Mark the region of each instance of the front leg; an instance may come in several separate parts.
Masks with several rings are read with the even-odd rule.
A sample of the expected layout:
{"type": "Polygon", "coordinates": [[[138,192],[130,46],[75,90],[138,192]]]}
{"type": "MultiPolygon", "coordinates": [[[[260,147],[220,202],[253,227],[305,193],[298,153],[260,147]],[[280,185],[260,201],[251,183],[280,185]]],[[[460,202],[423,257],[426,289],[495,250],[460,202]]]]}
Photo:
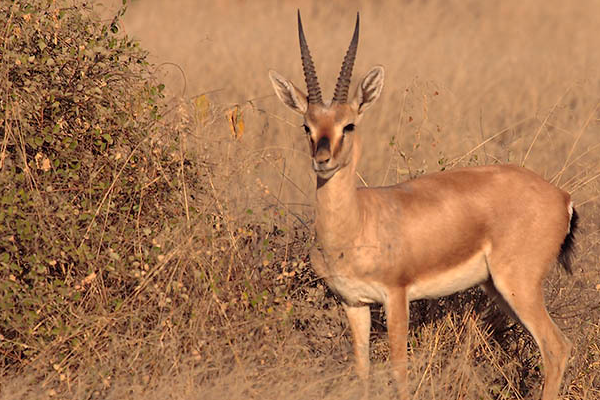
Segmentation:
{"type": "Polygon", "coordinates": [[[347,314],[352,334],[355,359],[356,372],[363,384],[363,398],[367,398],[369,391],[369,371],[370,367],[369,344],[371,321],[370,306],[362,306],[356,307],[350,306],[344,303],[343,306],[347,314]]]}
{"type": "Polygon", "coordinates": [[[407,340],[409,317],[408,301],[405,288],[394,288],[393,292],[389,293],[385,307],[387,318],[388,333],[391,352],[391,358],[394,376],[397,383],[400,396],[401,399],[408,399],[407,376],[407,340]]]}

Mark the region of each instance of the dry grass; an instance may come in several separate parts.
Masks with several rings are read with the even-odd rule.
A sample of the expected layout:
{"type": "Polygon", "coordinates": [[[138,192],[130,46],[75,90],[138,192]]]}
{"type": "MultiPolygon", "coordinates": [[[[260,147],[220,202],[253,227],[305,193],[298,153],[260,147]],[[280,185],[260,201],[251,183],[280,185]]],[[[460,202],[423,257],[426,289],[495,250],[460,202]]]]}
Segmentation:
{"type": "MultiPolygon", "coordinates": [[[[335,298],[314,278],[307,258],[314,187],[298,119],[276,101],[266,75],[270,67],[302,85],[295,19],[296,4],[255,1],[200,2],[181,0],[177,4],[147,0],[132,4],[123,26],[151,51],[172,95],[178,98],[170,124],[188,135],[180,150],[199,163],[192,175],[203,184],[199,193],[181,193],[184,206],[201,210],[187,219],[189,227],[177,227],[156,238],[166,251],[160,265],[149,267],[159,275],[167,265],[169,282],[148,282],[156,287],[185,287],[186,291],[172,291],[156,316],[143,311],[156,300],[151,294],[139,294],[134,306],[90,319],[90,344],[74,364],[51,352],[21,369],[21,375],[4,375],[0,399],[33,398],[266,399],[349,398],[357,391],[351,368],[351,344],[345,319],[335,298]],[[246,125],[233,136],[225,116],[236,107],[246,125]]],[[[386,67],[385,93],[359,128],[365,144],[359,171],[367,185],[391,184],[425,172],[462,165],[504,162],[523,164],[572,193],[583,223],[577,240],[574,276],[552,271],[546,289],[549,312],[574,343],[563,392],[566,399],[580,400],[600,399],[600,183],[600,54],[598,48],[600,4],[591,0],[574,3],[554,0],[489,2],[432,0],[425,2],[306,2],[301,4],[307,36],[325,93],[330,93],[350,36],[355,10],[361,10],[361,42],[354,74],[361,75],[374,63],[386,67]]],[[[529,399],[539,394],[541,361],[536,346],[519,325],[505,319],[476,290],[434,302],[417,302],[411,306],[412,321],[409,345],[411,391],[416,399],[529,399]]],[[[391,397],[387,342],[381,310],[373,308],[373,398],[391,397]]]]}

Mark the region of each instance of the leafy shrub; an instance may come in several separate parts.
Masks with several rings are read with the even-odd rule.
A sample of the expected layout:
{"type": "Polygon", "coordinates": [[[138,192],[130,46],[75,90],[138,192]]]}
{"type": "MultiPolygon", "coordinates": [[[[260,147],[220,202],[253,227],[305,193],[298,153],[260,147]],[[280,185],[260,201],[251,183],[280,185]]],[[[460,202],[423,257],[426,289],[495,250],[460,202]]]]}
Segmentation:
{"type": "Polygon", "coordinates": [[[152,78],[145,52],[130,38],[119,35],[116,18],[111,24],[99,24],[85,5],[71,5],[69,1],[17,0],[0,4],[0,19],[7,22],[3,30],[0,72],[0,205],[0,346],[5,366],[27,359],[39,353],[51,342],[60,342],[66,352],[78,344],[78,319],[72,315],[99,308],[116,309],[137,285],[140,266],[155,261],[159,250],[151,240],[164,224],[169,224],[181,213],[178,196],[180,163],[177,159],[177,138],[159,137],[156,123],[161,117],[160,102],[163,86],[156,84],[152,78]],[[91,297],[91,282],[102,282],[94,287],[101,295],[91,297]]]}

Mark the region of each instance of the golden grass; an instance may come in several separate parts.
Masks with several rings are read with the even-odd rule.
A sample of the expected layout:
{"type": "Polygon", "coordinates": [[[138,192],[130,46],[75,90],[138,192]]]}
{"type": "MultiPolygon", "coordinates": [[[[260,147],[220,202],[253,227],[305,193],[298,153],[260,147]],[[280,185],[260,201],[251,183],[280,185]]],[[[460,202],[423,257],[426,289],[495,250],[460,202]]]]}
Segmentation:
{"type": "MultiPolygon", "coordinates": [[[[578,203],[586,201],[588,196],[577,197],[581,181],[575,175],[598,160],[599,151],[592,151],[581,159],[574,160],[597,142],[593,134],[598,118],[598,70],[600,63],[596,42],[600,29],[594,17],[599,5],[591,1],[573,5],[561,1],[480,3],[475,1],[386,2],[321,3],[306,2],[300,5],[306,22],[306,31],[325,95],[330,95],[352,30],[355,11],[363,13],[359,51],[354,76],[360,76],[376,63],[386,68],[386,84],[382,98],[360,127],[366,142],[360,172],[368,185],[389,184],[405,178],[406,171],[438,170],[438,163],[456,164],[506,162],[525,164],[550,179],[560,172],[559,184],[573,190],[578,203]]],[[[275,188],[284,172],[293,183],[284,181],[281,198],[288,202],[312,202],[313,178],[305,173],[307,160],[303,140],[295,128],[300,120],[282,107],[274,97],[266,73],[272,68],[303,86],[295,22],[296,4],[286,3],[275,6],[267,2],[209,2],[179,1],[175,8],[159,2],[134,3],[124,26],[153,52],[158,63],[173,62],[185,72],[165,63],[158,70],[166,74],[172,91],[187,98],[207,93],[211,100],[223,106],[240,105],[245,112],[247,128],[243,140],[246,147],[277,163],[278,171],[271,166],[258,176],[275,188]]],[[[215,139],[213,131],[198,130],[202,141],[215,139]]],[[[586,171],[588,177],[599,170],[586,171]]]]}
{"type": "MultiPolygon", "coordinates": [[[[0,399],[33,398],[265,399],[346,398],[358,392],[351,368],[351,347],[345,319],[335,301],[309,271],[303,241],[308,243],[315,181],[309,170],[299,119],[283,108],[273,94],[266,73],[271,67],[303,87],[295,21],[296,4],[261,1],[204,2],[147,0],[132,3],[123,26],[151,51],[172,95],[179,97],[181,106],[174,116],[191,129],[184,150],[205,164],[197,173],[207,175],[205,192],[187,195],[204,198],[205,209],[215,217],[211,225],[164,233],[165,240],[179,243],[172,256],[190,262],[180,273],[193,275],[192,268],[224,279],[211,281],[215,287],[190,287],[187,298],[156,318],[155,326],[133,310],[90,322],[97,332],[110,332],[115,324],[131,324],[127,333],[82,356],[85,365],[73,370],[59,366],[51,377],[38,365],[53,366],[55,359],[41,360],[27,375],[7,377],[0,387],[0,399]],[[286,294],[263,305],[234,292],[257,275],[269,276],[278,274],[276,284],[265,278],[264,288],[285,287],[286,294]],[[237,106],[246,127],[235,139],[224,116],[237,106]],[[277,229],[284,227],[287,236],[277,236],[277,229]],[[239,233],[250,232],[242,244],[239,233]],[[262,240],[271,239],[265,250],[262,240]]],[[[600,258],[599,238],[600,111],[600,54],[598,50],[600,3],[593,1],[569,2],[553,0],[487,2],[430,0],[406,2],[301,2],[303,21],[325,95],[331,93],[352,29],[356,10],[361,11],[361,35],[355,77],[377,63],[387,68],[385,92],[359,128],[365,144],[359,171],[367,185],[391,184],[425,172],[463,165],[504,162],[524,164],[572,193],[581,218],[573,277],[554,270],[547,284],[547,301],[551,314],[575,344],[563,390],[566,399],[589,400],[600,398],[600,258]]],[[[536,346],[520,326],[501,318],[476,291],[435,302],[413,304],[410,344],[410,386],[415,399],[490,399],[535,398],[539,393],[541,360],[536,346]]],[[[392,392],[387,359],[387,341],[380,312],[374,308],[372,397],[389,398],[392,392]]],[[[209,281],[189,278],[199,286],[209,281]]]]}

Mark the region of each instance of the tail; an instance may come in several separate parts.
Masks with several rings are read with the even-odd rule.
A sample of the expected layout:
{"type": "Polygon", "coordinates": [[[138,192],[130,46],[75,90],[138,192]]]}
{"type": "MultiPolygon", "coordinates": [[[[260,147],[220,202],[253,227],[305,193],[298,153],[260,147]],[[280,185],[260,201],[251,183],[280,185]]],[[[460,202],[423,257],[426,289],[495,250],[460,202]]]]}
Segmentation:
{"type": "Polygon", "coordinates": [[[579,217],[576,211],[570,204],[570,210],[572,210],[568,233],[567,234],[561,246],[560,252],[558,258],[559,263],[560,263],[567,273],[572,274],[572,268],[571,268],[574,249],[574,234],[578,227],[578,221],[579,217]]]}

